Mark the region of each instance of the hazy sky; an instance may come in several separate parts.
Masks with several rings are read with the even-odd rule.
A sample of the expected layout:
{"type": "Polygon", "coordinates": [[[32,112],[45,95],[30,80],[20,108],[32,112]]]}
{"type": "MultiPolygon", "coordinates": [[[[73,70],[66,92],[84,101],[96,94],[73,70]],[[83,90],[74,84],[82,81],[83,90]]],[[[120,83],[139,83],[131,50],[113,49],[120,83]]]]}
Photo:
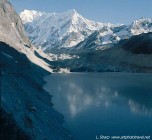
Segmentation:
{"type": "Polygon", "coordinates": [[[152,17],[152,0],[9,0],[14,6],[17,12],[19,13],[25,9],[32,10],[34,10],[46,12],[63,12],[69,9],[75,9],[79,12],[78,13],[89,19],[96,21],[102,22],[121,23],[128,24],[132,22],[132,21],[141,17],[152,17]]]}

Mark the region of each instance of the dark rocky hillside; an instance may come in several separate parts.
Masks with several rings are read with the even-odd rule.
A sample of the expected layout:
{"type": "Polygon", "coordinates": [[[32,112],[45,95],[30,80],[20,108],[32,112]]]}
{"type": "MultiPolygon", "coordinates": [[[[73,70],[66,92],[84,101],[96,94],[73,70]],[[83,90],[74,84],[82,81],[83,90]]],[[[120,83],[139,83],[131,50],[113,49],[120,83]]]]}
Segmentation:
{"type": "Polygon", "coordinates": [[[104,50],[100,50],[87,52],[76,53],[78,54],[80,58],[67,61],[62,61],[59,63],[58,61],[58,66],[61,67],[68,67],[74,72],[124,72],[141,72],[152,73],[152,33],[147,33],[131,37],[130,39],[124,40],[120,42],[113,47],[104,50]]]}
{"type": "Polygon", "coordinates": [[[1,125],[1,140],[7,140],[32,139],[36,140],[36,139],[40,140],[45,139],[53,139],[53,140],[61,138],[62,139],[71,139],[68,130],[64,129],[62,125],[64,121],[63,116],[53,109],[53,105],[51,101],[52,96],[42,88],[42,84],[45,84],[42,77],[49,73],[44,70],[31,62],[30,62],[26,55],[20,53],[10,46],[5,43],[1,42],[0,43],[1,52],[0,57],[1,75],[0,79],[1,83],[1,119],[0,117],[1,125]]]}
{"type": "Polygon", "coordinates": [[[50,74],[50,67],[41,59],[35,56],[33,45],[29,41],[26,35],[21,19],[15,11],[12,5],[6,0],[0,0],[0,63],[0,68],[1,72],[0,79],[1,94],[0,115],[0,123],[1,127],[0,132],[0,140],[42,140],[46,139],[53,140],[58,140],[56,139],[65,140],[72,139],[68,130],[63,127],[64,120],[63,116],[59,113],[53,108],[52,97],[48,92],[43,89],[43,83],[44,85],[43,77],[48,74],[50,74]],[[45,66],[42,68],[41,66],[45,66]]]}
{"type": "Polygon", "coordinates": [[[129,40],[122,41],[120,44],[125,50],[135,54],[152,54],[152,33],[146,33],[148,34],[143,34],[136,36],[131,37],[129,40]]]}

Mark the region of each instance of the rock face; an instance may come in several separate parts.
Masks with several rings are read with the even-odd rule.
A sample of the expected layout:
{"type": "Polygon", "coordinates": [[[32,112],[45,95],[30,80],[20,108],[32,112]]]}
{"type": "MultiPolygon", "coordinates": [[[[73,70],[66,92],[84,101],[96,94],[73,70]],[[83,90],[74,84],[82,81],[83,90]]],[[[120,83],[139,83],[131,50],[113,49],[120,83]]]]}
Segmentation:
{"type": "Polygon", "coordinates": [[[52,139],[52,140],[61,139],[61,140],[68,139],[66,140],[72,139],[69,132],[62,126],[64,121],[63,116],[56,111],[53,107],[51,100],[52,96],[47,92],[43,89],[42,85],[44,84],[43,77],[48,74],[45,70],[34,64],[30,62],[26,55],[21,53],[17,51],[12,47],[4,43],[0,42],[1,52],[1,92],[1,109],[3,114],[0,119],[3,129],[1,136],[5,140],[8,136],[8,140],[27,139],[35,140],[52,139]],[[8,132],[3,131],[7,130],[8,132]],[[7,132],[7,137],[6,135],[7,132]]]}
{"type": "Polygon", "coordinates": [[[64,120],[62,115],[55,110],[51,101],[52,96],[48,92],[43,89],[42,85],[44,84],[43,77],[50,73],[44,69],[47,65],[43,60],[45,56],[39,53],[40,59],[35,54],[36,50],[31,46],[31,44],[26,36],[22,23],[19,17],[14,10],[11,4],[6,0],[0,0],[0,46],[1,50],[0,55],[0,60],[1,74],[0,78],[1,86],[1,92],[0,125],[1,123],[0,139],[5,140],[43,140],[45,139],[54,140],[58,139],[63,140],[68,140],[72,139],[69,132],[63,127],[64,120]],[[42,64],[44,68],[40,67],[42,64]]]}
{"type": "Polygon", "coordinates": [[[0,25],[0,40],[10,44],[12,45],[13,44],[21,44],[30,46],[30,42],[26,35],[22,22],[20,18],[16,13],[12,5],[6,0],[0,0],[0,18],[1,16],[0,25]]]}
{"type": "Polygon", "coordinates": [[[132,36],[137,35],[144,33],[152,32],[152,19],[150,18],[141,18],[133,22],[129,25],[114,25],[110,23],[102,23],[91,21],[87,19],[82,16],[75,10],[69,10],[63,13],[48,13],[33,11],[25,10],[20,14],[21,20],[22,18],[27,33],[30,39],[36,46],[40,46],[46,52],[53,52],[59,50],[61,51],[59,52],[70,50],[74,51],[77,50],[87,50],[104,49],[108,47],[112,46],[116,44],[121,40],[128,38],[132,36]]]}
{"type": "Polygon", "coordinates": [[[134,54],[152,54],[152,33],[146,33],[148,34],[143,34],[136,36],[133,37],[129,40],[122,41],[120,44],[121,44],[121,47],[125,49],[125,50],[130,52],[134,54]]]}
{"type": "Polygon", "coordinates": [[[15,48],[18,51],[25,54],[29,59],[29,60],[43,68],[50,72],[52,71],[52,70],[47,63],[46,63],[41,59],[40,59],[34,55],[35,47],[33,47],[32,42],[31,44],[26,34],[24,28],[24,27],[21,20],[19,16],[15,11],[12,5],[6,0],[0,0],[0,19],[1,17],[0,24],[0,41],[4,42],[15,48]]]}

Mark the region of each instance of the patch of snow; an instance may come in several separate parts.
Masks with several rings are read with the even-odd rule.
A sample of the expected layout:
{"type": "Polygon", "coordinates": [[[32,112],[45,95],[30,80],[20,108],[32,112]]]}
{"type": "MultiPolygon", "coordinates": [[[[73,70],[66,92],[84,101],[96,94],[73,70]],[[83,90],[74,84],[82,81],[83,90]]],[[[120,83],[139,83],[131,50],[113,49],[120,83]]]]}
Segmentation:
{"type": "Polygon", "coordinates": [[[76,55],[62,54],[55,54],[50,53],[46,54],[52,59],[52,61],[64,60],[68,60],[76,58],[80,58],[78,57],[80,56],[76,55]]]}
{"type": "Polygon", "coordinates": [[[12,27],[15,28],[15,25],[12,21],[12,27]]]}
{"type": "Polygon", "coordinates": [[[58,73],[70,73],[70,69],[68,68],[60,68],[58,73]]]}
{"type": "Polygon", "coordinates": [[[152,32],[152,18],[143,18],[145,17],[141,18],[137,20],[134,21],[131,25],[131,33],[134,35],[138,35],[142,33],[145,33],[152,32]]]}
{"type": "Polygon", "coordinates": [[[29,11],[31,10],[24,10],[24,11],[20,13],[20,16],[23,22],[23,23],[32,22],[35,18],[43,15],[44,14],[46,14],[44,12],[40,12],[33,10],[29,11]]]}

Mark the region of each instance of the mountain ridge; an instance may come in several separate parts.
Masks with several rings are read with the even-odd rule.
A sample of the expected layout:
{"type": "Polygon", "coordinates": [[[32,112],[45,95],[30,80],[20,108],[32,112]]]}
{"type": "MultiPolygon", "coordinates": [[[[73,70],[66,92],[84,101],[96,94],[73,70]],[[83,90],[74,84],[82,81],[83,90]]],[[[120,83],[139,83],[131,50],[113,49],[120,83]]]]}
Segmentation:
{"type": "MultiPolygon", "coordinates": [[[[41,46],[44,51],[45,49],[45,52],[51,52],[51,50],[53,50],[58,49],[56,50],[65,49],[70,49],[75,50],[75,46],[76,46],[81,42],[85,41],[91,34],[94,34],[94,32],[98,31],[100,32],[97,38],[97,40],[95,40],[96,44],[95,46],[90,48],[97,49],[99,49],[104,47],[105,46],[110,46],[117,43],[122,39],[128,38],[132,36],[137,35],[144,33],[152,32],[152,18],[141,18],[132,22],[132,23],[128,25],[120,24],[116,24],[97,22],[92,21],[87,19],[82,16],[75,10],[69,10],[65,12],[61,13],[49,13],[34,11],[26,10],[23,12],[21,12],[20,16],[24,23],[25,29],[31,41],[37,46],[41,46]],[[28,13],[33,13],[37,16],[33,16],[31,17],[36,17],[31,20],[27,18],[31,16],[31,14],[26,14],[28,13]]],[[[82,49],[87,47],[78,47],[82,49]]]]}
{"type": "Polygon", "coordinates": [[[113,24],[106,23],[102,23],[91,21],[83,17],[74,10],[68,10],[67,12],[59,13],[42,13],[44,14],[40,16],[33,19],[33,22],[27,22],[25,21],[26,17],[27,10],[20,14],[20,16],[24,22],[25,28],[29,37],[35,45],[45,47],[50,46],[48,47],[53,48],[57,47],[60,48],[65,47],[63,48],[68,48],[72,47],[76,45],[80,42],[82,41],[94,31],[106,25],[107,26],[111,27],[112,25],[113,24]],[[42,39],[41,36],[44,36],[42,39]]]}

